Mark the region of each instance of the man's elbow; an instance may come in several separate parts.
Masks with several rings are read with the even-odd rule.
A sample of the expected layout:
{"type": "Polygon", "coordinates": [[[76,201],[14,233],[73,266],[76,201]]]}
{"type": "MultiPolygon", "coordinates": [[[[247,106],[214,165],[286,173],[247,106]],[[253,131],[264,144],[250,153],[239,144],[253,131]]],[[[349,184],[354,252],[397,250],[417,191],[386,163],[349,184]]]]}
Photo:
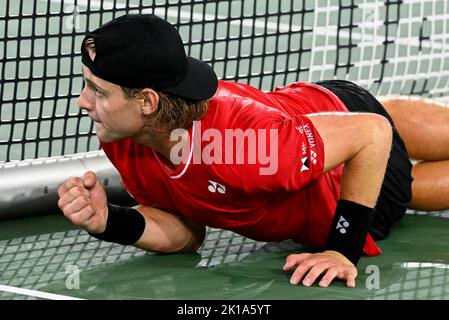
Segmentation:
{"type": "Polygon", "coordinates": [[[187,240],[185,245],[182,249],[182,253],[196,252],[202,245],[205,239],[206,235],[206,227],[202,226],[202,227],[198,229],[195,233],[192,233],[188,240],[187,240]]]}
{"type": "Polygon", "coordinates": [[[388,119],[382,115],[374,114],[370,114],[369,131],[370,143],[375,144],[381,148],[385,149],[385,152],[389,154],[391,149],[392,142],[393,136],[392,126],[388,119]]]}

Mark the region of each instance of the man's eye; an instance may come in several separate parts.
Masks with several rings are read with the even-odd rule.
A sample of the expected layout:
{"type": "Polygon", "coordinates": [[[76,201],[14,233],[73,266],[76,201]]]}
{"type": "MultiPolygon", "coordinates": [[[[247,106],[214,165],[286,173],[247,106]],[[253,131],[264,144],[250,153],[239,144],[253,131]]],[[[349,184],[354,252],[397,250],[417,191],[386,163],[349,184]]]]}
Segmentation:
{"type": "Polygon", "coordinates": [[[97,87],[92,86],[90,87],[93,92],[94,92],[95,96],[103,96],[103,93],[96,88],[97,87]]]}

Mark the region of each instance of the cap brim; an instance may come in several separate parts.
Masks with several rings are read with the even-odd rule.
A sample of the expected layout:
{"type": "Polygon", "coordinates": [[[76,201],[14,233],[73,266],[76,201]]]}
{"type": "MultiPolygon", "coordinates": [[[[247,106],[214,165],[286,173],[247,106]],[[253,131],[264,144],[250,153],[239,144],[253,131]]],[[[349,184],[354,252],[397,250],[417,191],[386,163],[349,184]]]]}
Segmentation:
{"type": "Polygon", "coordinates": [[[216,75],[212,68],[206,63],[191,57],[187,57],[188,63],[186,77],[176,85],[162,90],[161,91],[183,98],[195,100],[203,100],[211,98],[216,92],[218,84],[218,80],[216,75]]]}

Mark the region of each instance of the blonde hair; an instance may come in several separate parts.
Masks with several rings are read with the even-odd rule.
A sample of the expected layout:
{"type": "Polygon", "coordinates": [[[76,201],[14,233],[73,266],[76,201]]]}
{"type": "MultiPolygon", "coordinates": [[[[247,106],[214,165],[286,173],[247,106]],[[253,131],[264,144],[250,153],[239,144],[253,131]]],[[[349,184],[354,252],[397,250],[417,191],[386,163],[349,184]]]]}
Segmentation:
{"type": "MultiPolygon", "coordinates": [[[[208,109],[208,100],[195,101],[182,98],[156,91],[159,96],[158,110],[153,115],[152,121],[154,126],[158,129],[168,134],[173,130],[180,128],[188,129],[195,120],[200,120],[206,113],[208,109]]],[[[123,87],[122,88],[128,98],[144,98],[141,93],[142,89],[127,88],[123,87]]]]}
{"type": "MultiPolygon", "coordinates": [[[[159,130],[169,135],[171,131],[180,128],[186,129],[190,127],[195,120],[200,120],[207,113],[209,100],[201,100],[199,101],[186,99],[171,95],[155,90],[159,97],[158,110],[153,114],[152,121],[154,126],[159,130]]],[[[131,99],[136,98],[144,98],[141,88],[131,88],[121,87],[126,96],[131,99]]],[[[95,44],[93,38],[88,38],[85,43],[85,48],[95,54],[95,44]]]]}

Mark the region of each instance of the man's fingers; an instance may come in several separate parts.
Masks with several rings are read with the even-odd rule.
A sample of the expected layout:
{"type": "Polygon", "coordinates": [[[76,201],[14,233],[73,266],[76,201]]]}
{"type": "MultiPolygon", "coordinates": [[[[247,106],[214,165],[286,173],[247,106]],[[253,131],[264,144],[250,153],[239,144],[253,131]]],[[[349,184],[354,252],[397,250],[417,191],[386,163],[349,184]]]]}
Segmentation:
{"type": "Polygon", "coordinates": [[[94,210],[91,205],[88,205],[84,207],[84,208],[70,216],[70,220],[77,225],[78,225],[84,228],[88,226],[91,222],[91,219],[94,214],[94,210]]]}
{"type": "Polygon", "coordinates": [[[324,252],[326,253],[306,254],[295,254],[289,255],[286,259],[286,263],[284,266],[284,270],[288,270],[297,265],[290,279],[291,284],[296,285],[300,282],[306,286],[310,286],[321,276],[323,276],[319,283],[320,287],[327,287],[337,278],[346,282],[347,287],[355,287],[355,280],[357,276],[357,269],[352,264],[348,263],[346,258],[342,259],[344,257],[340,254],[332,254],[324,252]]]}
{"type": "Polygon", "coordinates": [[[346,284],[348,286],[346,287],[354,288],[355,286],[355,278],[351,277],[349,277],[346,284]]]}
{"type": "Polygon", "coordinates": [[[294,285],[298,284],[303,278],[306,273],[313,267],[313,263],[304,262],[302,263],[301,263],[293,273],[290,279],[290,283],[294,285]]]}
{"type": "Polygon", "coordinates": [[[90,171],[87,171],[83,176],[83,183],[86,188],[91,188],[95,185],[97,181],[97,177],[94,172],[90,171]]]}
{"type": "Polygon", "coordinates": [[[105,214],[102,213],[105,211],[106,201],[104,190],[100,188],[101,184],[94,172],[88,171],[81,177],[72,177],[62,184],[58,190],[59,199],[57,204],[63,213],[72,223],[81,227],[90,232],[95,232],[100,233],[104,231],[105,227],[105,214]]]}
{"type": "Polygon", "coordinates": [[[64,189],[67,191],[76,186],[83,187],[83,182],[81,178],[79,177],[70,177],[70,178],[66,180],[66,181],[63,185],[64,189]]]}
{"type": "Polygon", "coordinates": [[[355,287],[355,280],[357,276],[357,272],[355,268],[345,267],[343,267],[343,271],[337,267],[330,267],[326,273],[323,277],[319,284],[320,286],[325,287],[329,286],[330,283],[337,277],[342,280],[346,280],[346,283],[347,287],[355,287]]]}
{"type": "Polygon", "coordinates": [[[78,198],[82,197],[89,198],[90,194],[88,190],[82,187],[78,187],[78,186],[69,190],[64,197],[66,202],[69,203],[73,201],[78,198]]]}
{"type": "Polygon", "coordinates": [[[307,286],[311,286],[320,275],[327,270],[328,270],[331,265],[328,263],[318,263],[313,266],[305,277],[303,281],[302,280],[303,285],[307,286]]]}
{"type": "Polygon", "coordinates": [[[76,186],[63,194],[58,201],[58,205],[60,209],[64,210],[65,207],[76,199],[82,197],[89,199],[90,197],[90,192],[84,188],[76,186]]]}
{"type": "Polygon", "coordinates": [[[287,256],[285,265],[283,266],[283,270],[286,271],[290,270],[293,266],[301,264],[304,261],[309,258],[311,254],[309,253],[303,253],[301,254],[292,254],[288,256],[287,256]]]}
{"type": "Polygon", "coordinates": [[[326,273],[323,277],[319,283],[319,284],[321,287],[325,287],[329,286],[332,281],[338,276],[339,272],[337,267],[331,267],[333,268],[329,268],[326,273]]]}
{"type": "Polygon", "coordinates": [[[88,205],[90,205],[90,201],[85,197],[78,197],[71,202],[67,204],[63,207],[63,210],[66,215],[71,215],[76,213],[80,211],[85,207],[88,205]]]}
{"type": "Polygon", "coordinates": [[[357,271],[356,271],[351,270],[346,272],[346,283],[347,287],[353,288],[354,287],[356,282],[355,280],[357,276],[357,271]]]}
{"type": "Polygon", "coordinates": [[[71,177],[65,181],[58,189],[58,196],[61,197],[67,192],[74,187],[78,186],[79,187],[83,187],[83,182],[81,178],[79,177],[71,177]]]}
{"type": "Polygon", "coordinates": [[[96,184],[97,180],[97,178],[94,172],[90,171],[89,171],[84,174],[82,178],[73,176],[66,180],[58,189],[58,196],[61,197],[67,192],[71,190],[72,188],[77,187],[87,188],[91,188],[96,184]]]}

